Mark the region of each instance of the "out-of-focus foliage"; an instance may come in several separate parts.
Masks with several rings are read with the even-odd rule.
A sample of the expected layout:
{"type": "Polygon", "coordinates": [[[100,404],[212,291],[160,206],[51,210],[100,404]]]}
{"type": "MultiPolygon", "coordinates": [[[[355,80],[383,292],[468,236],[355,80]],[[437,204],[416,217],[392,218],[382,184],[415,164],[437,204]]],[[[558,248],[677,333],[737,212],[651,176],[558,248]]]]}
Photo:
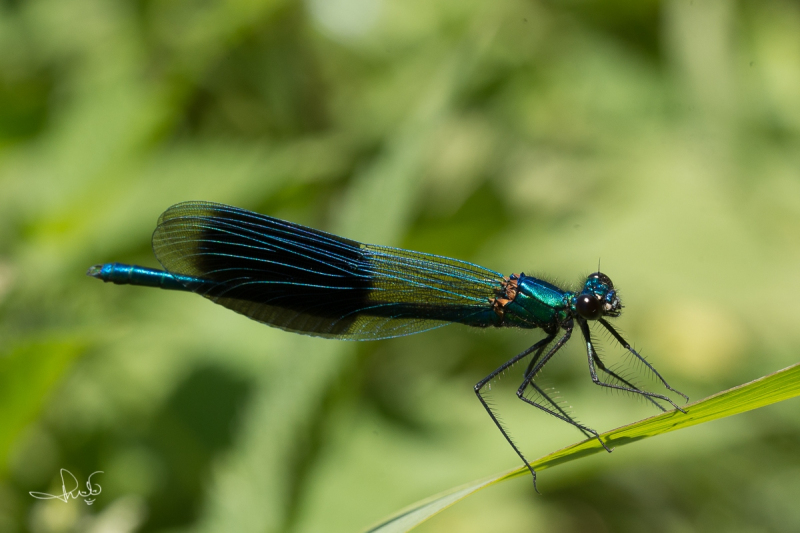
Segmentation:
{"type": "MultiPolygon", "coordinates": [[[[148,241],[158,215],[172,203],[196,198],[232,204],[367,241],[458,257],[504,272],[543,273],[571,283],[600,265],[621,289],[626,313],[615,322],[674,385],[696,399],[792,364],[800,346],[800,97],[800,6],[790,0],[593,2],[434,0],[137,0],[5,0],[0,5],[0,369],[31,383],[0,392],[0,413],[15,413],[0,423],[0,531],[355,531],[422,497],[519,463],[471,393],[475,382],[539,337],[535,332],[473,331],[456,326],[392,341],[350,343],[308,338],[261,326],[190,294],[105,285],[82,275],[94,263],[114,260],[156,266],[148,241]],[[94,504],[35,500],[27,492],[59,492],[61,467],[83,480],[95,470],[103,491],[94,504]]],[[[523,478],[482,493],[423,525],[425,531],[663,531],[797,531],[800,527],[800,424],[796,400],[572,463],[540,475],[541,498],[523,478]]],[[[602,391],[590,383],[580,342],[573,342],[542,376],[568,398],[580,420],[601,431],[653,413],[646,404],[602,391]]],[[[493,392],[516,439],[531,458],[578,439],[576,430],[513,399],[521,370],[512,369],[493,392]]],[[[609,358],[619,351],[608,339],[600,338],[609,358]]]]}

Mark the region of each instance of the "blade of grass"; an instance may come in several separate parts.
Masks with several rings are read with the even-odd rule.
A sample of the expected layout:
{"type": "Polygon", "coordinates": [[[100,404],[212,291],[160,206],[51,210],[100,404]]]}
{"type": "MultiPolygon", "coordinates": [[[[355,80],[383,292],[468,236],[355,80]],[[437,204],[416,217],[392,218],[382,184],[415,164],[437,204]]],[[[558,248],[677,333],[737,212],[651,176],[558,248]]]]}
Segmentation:
{"type": "MultiPolygon", "coordinates": [[[[667,412],[600,434],[603,441],[612,447],[617,447],[661,434],[756,409],[800,395],[800,362],[777,372],[713,395],[685,407],[686,415],[676,411],[667,412]]],[[[415,503],[367,530],[367,533],[395,533],[408,531],[457,502],[482,489],[497,483],[520,476],[529,475],[528,469],[523,466],[518,468],[458,487],[415,503]]],[[[598,441],[592,438],[554,452],[531,463],[535,470],[539,471],[603,451],[598,441]]]]}

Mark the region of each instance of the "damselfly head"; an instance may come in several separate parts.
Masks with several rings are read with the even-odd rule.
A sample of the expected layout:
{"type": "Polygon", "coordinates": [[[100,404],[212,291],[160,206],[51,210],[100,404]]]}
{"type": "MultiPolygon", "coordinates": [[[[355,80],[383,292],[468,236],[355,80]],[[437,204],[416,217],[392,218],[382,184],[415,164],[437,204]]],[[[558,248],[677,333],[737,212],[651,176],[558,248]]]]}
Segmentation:
{"type": "Polygon", "coordinates": [[[603,316],[609,316],[614,317],[619,316],[622,305],[611,280],[606,274],[596,272],[588,276],[583,289],[575,298],[575,309],[580,316],[588,320],[596,320],[603,316]]]}

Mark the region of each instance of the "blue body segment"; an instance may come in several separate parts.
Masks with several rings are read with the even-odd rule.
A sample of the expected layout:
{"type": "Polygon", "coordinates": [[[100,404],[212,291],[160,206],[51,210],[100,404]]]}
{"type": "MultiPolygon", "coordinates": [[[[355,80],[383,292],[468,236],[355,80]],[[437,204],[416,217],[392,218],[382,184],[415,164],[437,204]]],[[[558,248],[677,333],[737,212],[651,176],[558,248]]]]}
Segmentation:
{"type": "Polygon", "coordinates": [[[160,288],[168,290],[191,291],[190,286],[200,286],[204,284],[203,280],[182,276],[176,276],[162,270],[148,268],[135,265],[130,265],[119,263],[107,263],[101,265],[97,265],[90,268],[86,275],[98,278],[105,282],[110,282],[123,285],[127,284],[160,288]]]}

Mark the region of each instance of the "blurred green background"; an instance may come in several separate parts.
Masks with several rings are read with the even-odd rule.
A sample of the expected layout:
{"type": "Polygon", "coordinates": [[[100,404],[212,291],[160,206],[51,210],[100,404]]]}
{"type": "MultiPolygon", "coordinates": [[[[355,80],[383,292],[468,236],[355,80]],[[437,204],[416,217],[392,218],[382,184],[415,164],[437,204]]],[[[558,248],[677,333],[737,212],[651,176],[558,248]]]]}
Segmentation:
{"type": "MultiPolygon", "coordinates": [[[[194,295],[107,285],[83,276],[88,266],[109,260],[158,266],[149,247],[158,214],[181,200],[208,200],[240,206],[365,241],[457,257],[506,273],[548,274],[569,285],[601,265],[620,289],[626,309],[615,323],[675,386],[697,399],[795,363],[800,349],[800,5],[790,1],[322,0],[1,0],[0,5],[0,532],[320,532],[357,531],[422,497],[520,464],[471,392],[476,381],[540,337],[538,332],[474,331],[459,325],[391,341],[352,343],[308,338],[259,325],[194,295]],[[59,468],[71,470],[82,483],[93,470],[103,491],[94,505],[35,500],[28,491],[60,492],[59,468]]],[[[678,532],[797,532],[800,528],[800,417],[797,400],[668,435],[541,473],[538,497],[526,477],[486,490],[429,521],[419,531],[678,532]]],[[[572,342],[543,377],[591,428],[605,430],[655,413],[648,405],[592,386],[581,342],[572,342]]],[[[582,438],[576,430],[513,399],[521,370],[513,369],[493,393],[523,451],[532,459],[582,438]]],[[[609,358],[621,350],[601,337],[609,358]]]]}

